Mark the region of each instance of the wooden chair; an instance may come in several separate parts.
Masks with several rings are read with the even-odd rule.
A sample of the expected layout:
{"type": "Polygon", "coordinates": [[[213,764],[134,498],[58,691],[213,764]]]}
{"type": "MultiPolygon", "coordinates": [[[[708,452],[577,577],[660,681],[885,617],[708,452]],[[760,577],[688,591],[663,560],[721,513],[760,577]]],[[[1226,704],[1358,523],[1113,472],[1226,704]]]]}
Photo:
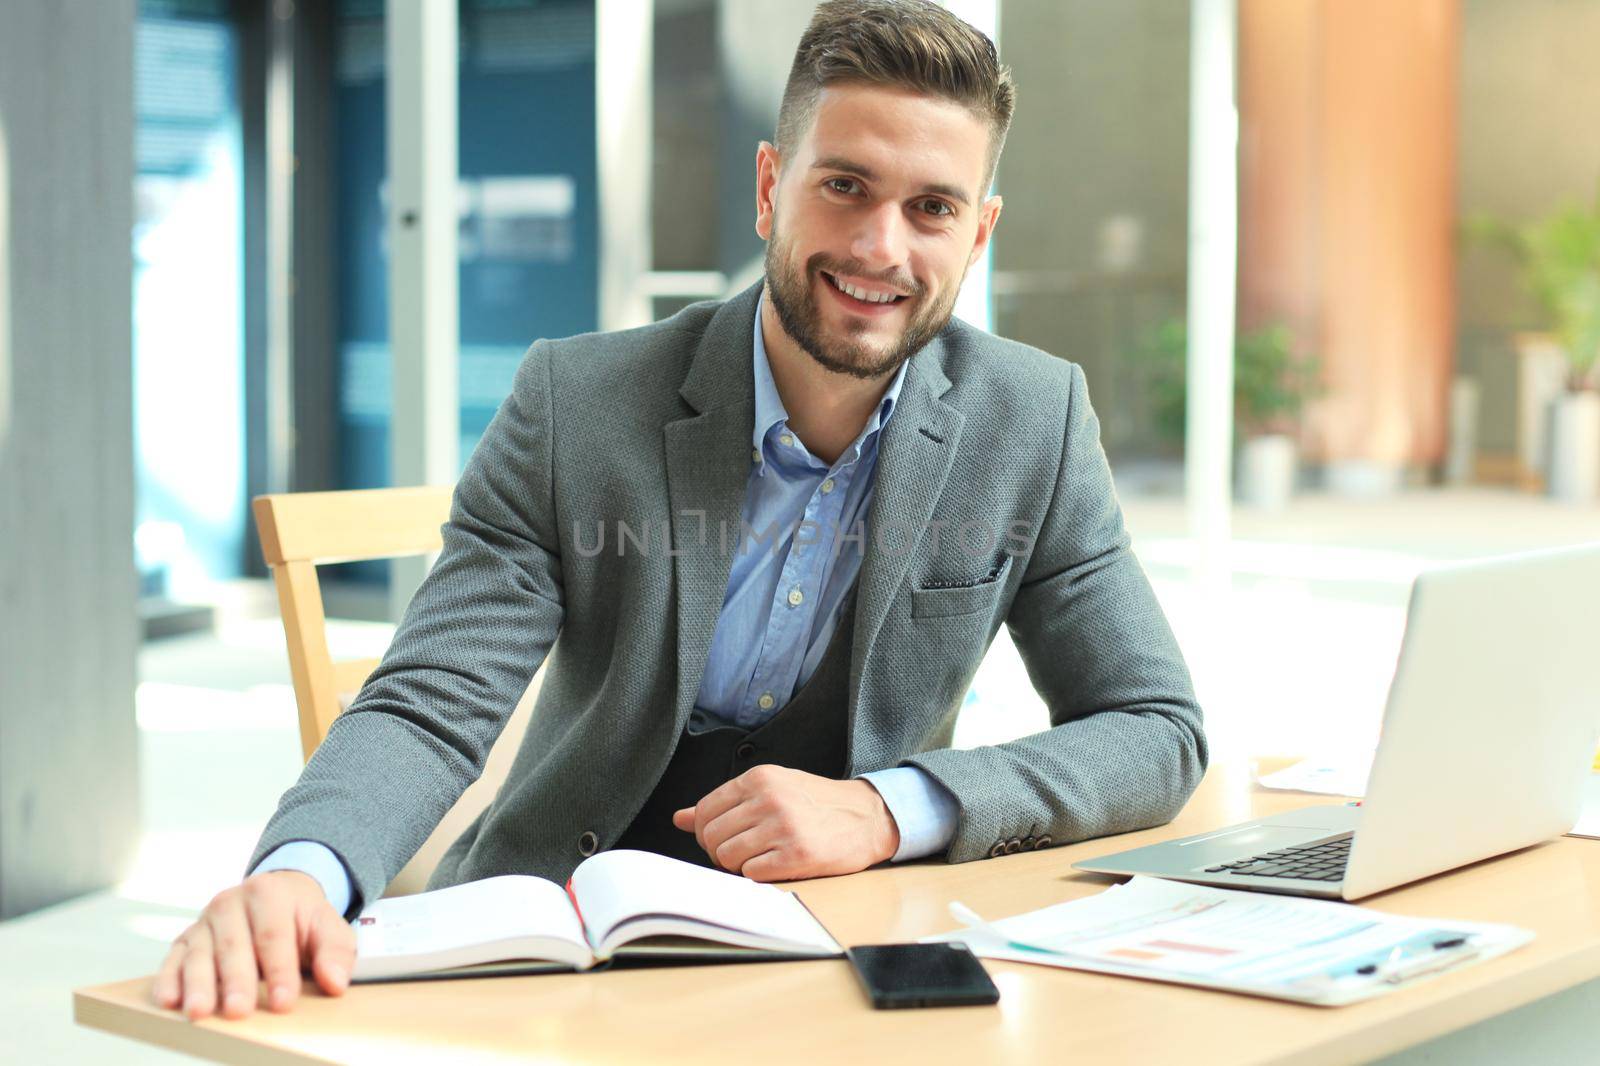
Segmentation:
{"type": "MultiPolygon", "coordinates": [[[[285,633],[298,714],[303,757],[309,759],[337,716],[351,703],[379,659],[333,661],[328,643],[317,565],[430,554],[442,548],[441,527],[448,518],[451,494],[448,486],[267,495],[254,498],[253,509],[265,559],[274,577],[285,633]]],[[[422,848],[388,887],[388,896],[420,891],[447,847],[489,803],[507,773],[525,729],[538,686],[537,674],[523,695],[500,738],[492,748],[481,778],[468,788],[422,848]]]]}

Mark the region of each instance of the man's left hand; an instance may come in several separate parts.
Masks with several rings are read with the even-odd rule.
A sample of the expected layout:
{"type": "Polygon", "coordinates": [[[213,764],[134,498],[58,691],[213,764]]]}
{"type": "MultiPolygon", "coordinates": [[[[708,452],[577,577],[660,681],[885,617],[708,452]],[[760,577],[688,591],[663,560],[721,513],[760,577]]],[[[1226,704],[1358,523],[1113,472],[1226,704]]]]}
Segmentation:
{"type": "Polygon", "coordinates": [[[759,881],[783,881],[856,872],[892,857],[899,848],[899,829],[877,790],[865,780],[835,780],[780,766],[760,765],[721,786],[692,807],[677,810],[672,819],[677,828],[692,833],[717,866],[759,881]]]}

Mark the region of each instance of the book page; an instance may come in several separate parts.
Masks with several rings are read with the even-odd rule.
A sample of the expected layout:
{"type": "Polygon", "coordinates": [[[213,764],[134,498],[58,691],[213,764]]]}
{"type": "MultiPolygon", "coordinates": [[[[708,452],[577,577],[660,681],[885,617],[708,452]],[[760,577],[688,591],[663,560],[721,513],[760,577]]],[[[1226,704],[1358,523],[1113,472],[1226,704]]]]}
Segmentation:
{"type": "Polygon", "coordinates": [[[836,942],[792,893],[742,877],[646,852],[619,850],[602,853],[583,862],[572,877],[572,886],[590,941],[602,959],[634,932],[641,936],[677,933],[748,946],[829,955],[841,952],[836,942]]]}
{"type": "Polygon", "coordinates": [[[357,959],[353,979],[358,980],[428,971],[519,957],[545,958],[582,968],[592,961],[584,933],[568,896],[560,886],[541,878],[510,874],[414,895],[382,899],[364,909],[353,925],[357,938],[357,959]]]}

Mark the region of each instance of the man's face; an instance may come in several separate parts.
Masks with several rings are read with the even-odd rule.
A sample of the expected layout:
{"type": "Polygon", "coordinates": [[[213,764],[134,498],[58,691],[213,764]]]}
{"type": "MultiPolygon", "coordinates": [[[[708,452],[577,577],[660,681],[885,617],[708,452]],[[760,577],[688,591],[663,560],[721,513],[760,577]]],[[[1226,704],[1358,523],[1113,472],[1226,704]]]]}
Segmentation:
{"type": "Polygon", "coordinates": [[[765,260],[768,296],[787,334],[820,364],[836,372],[869,378],[893,372],[947,324],[965,272],[985,249],[1000,209],[999,197],[983,199],[990,131],[987,123],[960,104],[899,89],[846,85],[823,89],[810,132],[781,163],[775,149],[764,143],[758,153],[758,232],[768,243],[765,260]]]}

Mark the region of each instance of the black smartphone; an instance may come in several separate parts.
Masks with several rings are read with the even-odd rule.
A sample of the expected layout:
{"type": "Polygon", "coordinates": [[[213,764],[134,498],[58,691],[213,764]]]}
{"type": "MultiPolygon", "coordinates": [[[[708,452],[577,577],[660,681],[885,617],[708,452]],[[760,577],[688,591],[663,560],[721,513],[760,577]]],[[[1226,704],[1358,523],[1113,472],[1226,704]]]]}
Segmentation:
{"type": "Polygon", "coordinates": [[[860,945],[847,949],[846,954],[874,1007],[884,1009],[993,1004],[999,1000],[999,991],[977,958],[966,945],[957,943],[860,945]]]}

